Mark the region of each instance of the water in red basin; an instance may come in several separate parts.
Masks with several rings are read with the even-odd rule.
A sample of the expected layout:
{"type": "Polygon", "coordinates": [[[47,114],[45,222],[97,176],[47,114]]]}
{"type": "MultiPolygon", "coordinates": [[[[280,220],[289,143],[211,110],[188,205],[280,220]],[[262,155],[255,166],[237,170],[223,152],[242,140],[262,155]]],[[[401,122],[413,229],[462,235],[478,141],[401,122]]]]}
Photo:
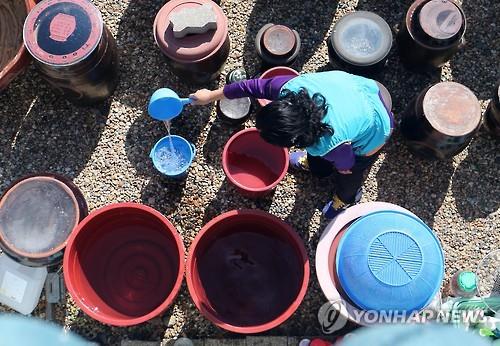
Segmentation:
{"type": "Polygon", "coordinates": [[[277,218],[264,212],[252,210],[228,212],[218,217],[205,226],[195,240],[191,249],[188,262],[188,285],[193,299],[203,314],[222,328],[241,333],[253,333],[267,330],[281,323],[289,317],[299,305],[307,287],[309,272],[308,262],[303,243],[289,226],[277,218]]]}
{"type": "Polygon", "coordinates": [[[269,144],[262,139],[257,129],[251,128],[239,132],[230,139],[226,145],[223,155],[223,168],[229,180],[235,185],[245,194],[266,193],[274,188],[285,175],[288,167],[288,152],[286,148],[282,148],[269,144]]]}
{"type": "Polygon", "coordinates": [[[128,203],[108,206],[89,215],[75,231],[75,236],[69,240],[64,262],[65,278],[70,293],[79,306],[92,317],[107,324],[123,326],[141,323],[163,312],[174,299],[180,287],[183,274],[183,250],[180,238],[174,228],[160,213],[146,206],[128,203]]]}

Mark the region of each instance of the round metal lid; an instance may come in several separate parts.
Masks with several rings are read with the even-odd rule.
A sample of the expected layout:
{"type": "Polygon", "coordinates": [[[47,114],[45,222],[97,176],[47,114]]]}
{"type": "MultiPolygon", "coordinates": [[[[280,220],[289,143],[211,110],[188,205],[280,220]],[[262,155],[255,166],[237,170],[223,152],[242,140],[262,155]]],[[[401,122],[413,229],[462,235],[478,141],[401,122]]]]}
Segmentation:
{"type": "Polygon", "coordinates": [[[39,176],[22,180],[7,191],[0,201],[0,238],[4,246],[8,246],[12,251],[26,257],[39,258],[47,257],[59,251],[65,246],[67,238],[79,221],[79,210],[77,201],[70,188],[60,181],[51,177],[39,176]]]}
{"type": "Polygon", "coordinates": [[[386,311],[398,311],[410,313],[416,310],[420,310],[428,304],[439,290],[444,274],[444,257],[440,243],[430,228],[419,219],[413,216],[397,211],[377,211],[360,218],[351,225],[342,238],[337,249],[336,266],[338,276],[342,287],[348,296],[356,305],[365,310],[386,311]]]}
{"type": "Polygon", "coordinates": [[[155,40],[159,47],[165,55],[176,61],[190,63],[205,59],[217,51],[225,42],[228,32],[228,21],[221,8],[211,0],[171,0],[162,7],[156,16],[153,29],[155,40]],[[173,28],[170,19],[172,13],[191,8],[196,8],[207,4],[212,6],[217,19],[217,28],[214,30],[210,30],[202,34],[194,34],[179,38],[174,37],[173,28]]]}
{"type": "Polygon", "coordinates": [[[343,16],[335,25],[331,37],[331,42],[334,50],[341,58],[350,63],[363,66],[375,64],[385,58],[389,52],[392,46],[392,33],[390,28],[384,19],[374,13],[365,11],[357,11],[343,16]]]}
{"type": "Polygon", "coordinates": [[[24,24],[23,37],[25,45],[32,56],[41,62],[52,65],[70,65],[85,59],[99,44],[103,31],[103,23],[101,13],[89,0],[46,0],[39,3],[29,14],[24,24]]]}
{"type": "Polygon", "coordinates": [[[463,20],[461,12],[453,2],[446,0],[431,0],[423,6],[419,14],[419,22],[422,29],[426,34],[435,39],[442,40],[451,38],[459,32],[463,24],[463,20]]]}
{"type": "Polygon", "coordinates": [[[219,102],[219,106],[222,113],[227,117],[231,119],[237,120],[245,117],[249,114],[251,105],[251,101],[249,97],[244,97],[242,98],[232,99],[228,99],[224,98],[219,102]]]}
{"type": "Polygon", "coordinates": [[[294,32],[289,28],[283,25],[273,25],[266,30],[262,38],[263,47],[271,54],[277,56],[284,56],[292,52],[296,45],[296,38],[294,32]]]}
{"type": "Polygon", "coordinates": [[[423,100],[423,110],[426,118],[433,128],[444,134],[452,136],[461,136],[469,134],[478,127],[481,120],[481,108],[477,98],[472,91],[463,85],[455,82],[441,82],[431,87],[426,93],[423,100]]]}

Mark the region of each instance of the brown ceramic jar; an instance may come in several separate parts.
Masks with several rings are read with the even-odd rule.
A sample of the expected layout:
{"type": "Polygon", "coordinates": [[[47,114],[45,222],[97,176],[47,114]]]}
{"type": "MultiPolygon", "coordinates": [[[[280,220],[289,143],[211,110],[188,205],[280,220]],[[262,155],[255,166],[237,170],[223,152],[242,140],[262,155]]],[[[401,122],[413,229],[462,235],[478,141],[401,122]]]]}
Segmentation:
{"type": "Polygon", "coordinates": [[[211,0],[171,0],[164,5],[156,16],[153,29],[155,40],[160,49],[166,57],[175,74],[185,81],[196,84],[205,84],[218,77],[229,54],[230,44],[228,33],[228,21],[221,8],[211,0]],[[190,18],[189,11],[195,11],[204,5],[211,7],[216,19],[216,28],[202,33],[192,33],[183,37],[175,37],[173,29],[172,16],[178,13],[187,11],[186,18],[190,18]]]}
{"type": "Polygon", "coordinates": [[[78,104],[92,104],[100,102],[111,96],[116,87],[118,78],[118,58],[115,40],[104,24],[100,12],[91,2],[84,0],[44,0],[37,5],[29,15],[24,25],[24,39],[27,49],[35,59],[36,66],[42,77],[66,98],[71,101],[78,104]]]}
{"type": "Polygon", "coordinates": [[[401,131],[411,151],[425,158],[448,159],[459,153],[469,144],[476,132],[481,122],[481,109],[477,98],[471,90],[457,82],[442,82],[425,89],[409,104],[402,118],[401,131]]]}
{"type": "Polygon", "coordinates": [[[490,133],[496,137],[500,137],[500,83],[497,83],[494,90],[493,96],[485,112],[484,117],[484,126],[490,133]]]}
{"type": "Polygon", "coordinates": [[[416,70],[425,70],[431,68],[439,68],[449,60],[465,43],[464,36],[466,29],[466,17],[461,7],[453,1],[449,0],[416,0],[410,7],[402,24],[397,36],[397,42],[399,54],[403,63],[409,67],[416,70]]]}

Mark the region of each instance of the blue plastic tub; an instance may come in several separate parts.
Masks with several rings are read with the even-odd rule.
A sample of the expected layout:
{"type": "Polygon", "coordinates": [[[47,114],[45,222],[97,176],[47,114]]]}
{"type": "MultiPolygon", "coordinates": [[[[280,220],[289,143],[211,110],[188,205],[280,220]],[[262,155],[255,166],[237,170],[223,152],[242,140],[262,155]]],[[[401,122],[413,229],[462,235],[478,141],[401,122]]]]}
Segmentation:
{"type": "Polygon", "coordinates": [[[440,288],[444,274],[444,255],[439,241],[432,230],[421,220],[413,216],[396,211],[379,211],[367,215],[355,221],[346,232],[340,242],[337,250],[336,263],[337,273],[341,286],[353,303],[364,310],[403,312],[410,314],[415,311],[419,311],[429,304],[440,288]]]}
{"type": "Polygon", "coordinates": [[[177,179],[181,179],[187,177],[187,171],[191,164],[196,154],[196,149],[194,145],[182,137],[175,135],[167,136],[162,138],[155,144],[150,153],[150,158],[151,158],[156,169],[163,174],[171,178],[177,179]],[[184,160],[184,164],[179,166],[176,170],[166,170],[162,167],[158,161],[157,156],[157,152],[163,148],[170,146],[169,136],[172,140],[172,143],[176,151],[182,156],[184,160]]]}

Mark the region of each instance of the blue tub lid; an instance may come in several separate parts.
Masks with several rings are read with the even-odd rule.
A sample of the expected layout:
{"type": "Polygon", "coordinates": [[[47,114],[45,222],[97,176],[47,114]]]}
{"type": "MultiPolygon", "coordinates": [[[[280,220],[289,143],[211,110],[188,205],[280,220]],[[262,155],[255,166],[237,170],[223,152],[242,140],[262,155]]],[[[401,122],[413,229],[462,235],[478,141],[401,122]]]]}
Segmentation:
{"type": "Polygon", "coordinates": [[[336,263],[337,273],[342,288],[355,305],[365,310],[411,312],[424,308],[433,298],[440,288],[444,273],[444,258],[441,246],[437,238],[429,227],[419,219],[410,215],[395,211],[379,211],[367,215],[355,221],[346,232],[340,242],[337,251],[336,263]]]}

